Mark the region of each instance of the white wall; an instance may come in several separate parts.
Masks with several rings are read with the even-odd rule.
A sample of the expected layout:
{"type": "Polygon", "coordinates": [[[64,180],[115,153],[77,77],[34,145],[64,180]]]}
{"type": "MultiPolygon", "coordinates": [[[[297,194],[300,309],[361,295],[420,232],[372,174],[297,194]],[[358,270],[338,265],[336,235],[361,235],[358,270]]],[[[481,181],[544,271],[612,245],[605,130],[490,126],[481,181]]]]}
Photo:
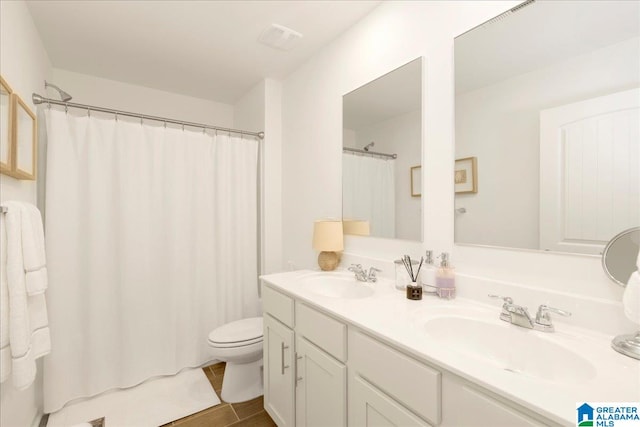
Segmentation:
{"type": "MultiPolygon", "coordinates": [[[[371,263],[392,260],[402,253],[421,254],[425,248],[451,252],[460,279],[473,278],[469,283],[484,283],[483,289],[500,289],[506,283],[535,290],[539,293],[521,292],[520,304],[533,306],[542,302],[537,295],[543,295],[551,305],[558,306],[569,298],[579,309],[596,300],[612,306],[612,315],[622,316],[621,303],[622,289],[608,280],[602,271],[598,257],[550,254],[454,245],[453,230],[454,93],[453,60],[453,38],[515,5],[517,1],[479,2],[445,1],[439,2],[385,2],[343,35],[287,78],[283,88],[283,222],[287,226],[283,231],[284,260],[300,267],[315,267],[315,255],[311,248],[312,224],[315,219],[341,215],[341,177],[342,95],[420,56],[426,58],[423,70],[424,93],[423,124],[424,128],[423,167],[423,193],[425,197],[423,219],[423,244],[352,236],[347,239],[345,254],[371,263]]],[[[394,275],[389,269],[384,273],[394,275]]]]}
{"type": "Polygon", "coordinates": [[[356,147],[361,148],[372,141],[376,142],[372,150],[385,153],[394,153],[398,155],[394,165],[395,171],[395,232],[398,239],[421,241],[422,237],[422,223],[421,198],[411,196],[410,168],[421,164],[421,126],[422,116],[420,110],[415,110],[360,129],[355,129],[356,147]]]}
{"type": "Polygon", "coordinates": [[[456,207],[466,207],[467,213],[458,216],[455,224],[456,242],[538,249],[539,244],[539,114],[541,110],[636,87],[640,84],[640,72],[637,53],[640,41],[638,37],[603,48],[482,88],[456,95],[456,158],[476,156],[479,162],[478,177],[480,188],[477,194],[456,195],[456,207]]]}
{"type": "Polygon", "coordinates": [[[262,143],[262,228],[261,242],[262,264],[262,273],[266,274],[281,271],[283,267],[282,256],[282,240],[281,167],[281,83],[271,79],[266,79],[255,86],[240,99],[234,106],[234,128],[265,132],[265,137],[262,143]]]}
{"type": "Polygon", "coordinates": [[[258,132],[263,131],[265,123],[265,82],[261,81],[241,97],[234,105],[234,120],[233,127],[237,129],[241,129],[258,132]]]}
{"type": "MultiPolygon", "coordinates": [[[[211,124],[223,127],[233,127],[233,105],[172,93],[116,81],[73,72],[55,68],[50,82],[55,84],[73,96],[72,102],[110,108],[204,124],[211,124]]],[[[37,91],[41,95],[56,99],[60,98],[55,90],[49,88],[45,94],[44,86],[40,86],[37,91]]]]}
{"type": "Polygon", "coordinates": [[[263,267],[263,273],[272,273],[282,271],[284,266],[283,255],[283,228],[282,179],[282,83],[271,79],[265,79],[265,103],[264,178],[264,194],[263,217],[264,224],[263,235],[263,256],[264,260],[263,267]]]}
{"type": "MultiPolygon", "coordinates": [[[[42,87],[43,81],[51,75],[51,64],[25,3],[21,1],[0,1],[0,73],[3,77],[30,107],[33,111],[37,111],[31,101],[31,93],[42,87]]],[[[38,421],[42,406],[41,398],[42,382],[42,364],[39,360],[37,377],[33,386],[23,391],[16,391],[11,384],[11,377],[0,386],[0,425],[8,427],[22,427],[31,425],[38,421]]],[[[36,204],[36,183],[32,181],[21,181],[0,174],[0,201],[11,200],[20,200],[36,204]]]]}

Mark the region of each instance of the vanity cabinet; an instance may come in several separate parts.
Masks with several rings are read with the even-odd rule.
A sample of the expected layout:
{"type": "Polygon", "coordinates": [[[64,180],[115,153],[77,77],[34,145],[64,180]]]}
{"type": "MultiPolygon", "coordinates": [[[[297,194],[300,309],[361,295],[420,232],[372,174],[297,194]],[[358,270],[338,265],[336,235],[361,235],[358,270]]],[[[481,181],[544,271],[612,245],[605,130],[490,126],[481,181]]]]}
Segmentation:
{"type": "Polygon", "coordinates": [[[400,349],[385,340],[335,318],[311,305],[279,292],[267,285],[263,287],[264,327],[264,406],[279,427],[300,426],[354,426],[429,426],[452,427],[483,425],[517,427],[554,426],[558,425],[530,410],[512,402],[450,372],[428,363],[400,349]]]}
{"type": "Polygon", "coordinates": [[[331,426],[339,427],[347,425],[347,394],[346,345],[347,329],[346,325],[300,302],[294,303],[293,299],[266,286],[263,289],[264,330],[264,407],[279,427],[300,426],[331,426]]]}

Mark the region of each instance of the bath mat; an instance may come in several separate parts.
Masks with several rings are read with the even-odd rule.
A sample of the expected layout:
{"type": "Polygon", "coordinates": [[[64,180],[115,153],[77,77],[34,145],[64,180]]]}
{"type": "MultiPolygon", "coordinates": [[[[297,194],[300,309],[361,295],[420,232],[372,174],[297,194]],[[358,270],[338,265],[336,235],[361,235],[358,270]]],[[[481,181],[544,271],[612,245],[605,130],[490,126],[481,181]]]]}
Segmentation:
{"type": "Polygon", "coordinates": [[[132,388],[108,392],[90,399],[71,404],[57,412],[50,415],[47,427],[66,427],[89,422],[104,417],[104,427],[156,427],[219,404],[220,400],[215,393],[202,369],[188,369],[174,376],[152,379],[132,388]]]}

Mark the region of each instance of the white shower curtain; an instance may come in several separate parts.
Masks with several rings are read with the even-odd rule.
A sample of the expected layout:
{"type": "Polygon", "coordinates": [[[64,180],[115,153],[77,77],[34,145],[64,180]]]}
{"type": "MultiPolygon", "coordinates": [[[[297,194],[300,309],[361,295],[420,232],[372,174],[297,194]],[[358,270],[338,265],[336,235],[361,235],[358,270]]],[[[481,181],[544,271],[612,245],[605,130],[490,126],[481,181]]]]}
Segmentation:
{"type": "Polygon", "coordinates": [[[184,130],[109,118],[77,117],[50,109],[46,114],[48,140],[46,196],[46,242],[50,282],[48,296],[52,349],[44,364],[44,413],[56,411],[70,400],[97,394],[109,389],[133,386],[153,376],[173,374],[185,367],[200,365],[211,359],[206,342],[208,332],[225,322],[258,314],[257,275],[257,178],[258,144],[257,140],[184,130]]]}
{"type": "Polygon", "coordinates": [[[350,219],[370,220],[370,234],[380,237],[395,238],[395,194],[394,161],[367,156],[343,153],[343,218],[350,219]]]}

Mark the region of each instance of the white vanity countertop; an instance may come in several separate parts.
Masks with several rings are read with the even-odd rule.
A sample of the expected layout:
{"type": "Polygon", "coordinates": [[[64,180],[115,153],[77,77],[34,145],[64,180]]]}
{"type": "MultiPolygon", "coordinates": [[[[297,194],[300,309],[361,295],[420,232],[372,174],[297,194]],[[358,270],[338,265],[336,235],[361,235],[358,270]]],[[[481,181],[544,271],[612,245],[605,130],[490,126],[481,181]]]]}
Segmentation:
{"type": "Polygon", "coordinates": [[[576,403],[591,402],[640,402],[640,362],[615,352],[609,345],[612,337],[556,322],[556,331],[552,333],[536,331],[518,327],[499,320],[501,303],[486,305],[467,299],[443,300],[426,294],[421,301],[407,300],[404,291],[395,290],[392,281],[384,279],[374,284],[361,284],[375,287],[375,293],[368,298],[348,299],[327,297],[311,292],[301,284],[304,278],[320,272],[311,269],[263,276],[261,278],[275,289],[307,303],[351,324],[426,362],[434,364],[538,413],[555,422],[565,425],[576,425],[576,403]],[[487,359],[486,355],[475,355],[468,351],[461,351],[430,338],[423,326],[427,320],[450,315],[491,323],[491,327],[516,328],[508,333],[523,334],[517,337],[527,342],[527,334],[531,334],[533,343],[526,351],[539,352],[535,359],[550,366],[551,376],[563,378],[559,381],[510,371],[487,359]],[[573,374],[565,375],[552,367],[554,362],[534,343],[536,341],[565,349],[567,354],[577,354],[586,360],[584,378],[576,379],[571,375],[581,375],[581,367],[575,367],[573,374]]]}

